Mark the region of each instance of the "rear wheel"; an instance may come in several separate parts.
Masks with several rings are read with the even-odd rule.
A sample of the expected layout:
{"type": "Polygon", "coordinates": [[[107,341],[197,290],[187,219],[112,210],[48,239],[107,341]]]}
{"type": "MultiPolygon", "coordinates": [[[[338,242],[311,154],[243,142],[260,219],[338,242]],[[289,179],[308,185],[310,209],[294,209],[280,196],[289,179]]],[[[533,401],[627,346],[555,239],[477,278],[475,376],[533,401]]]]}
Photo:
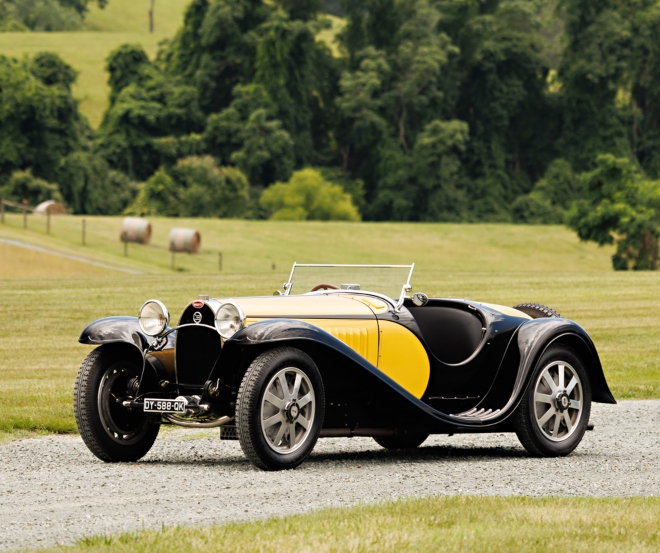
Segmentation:
{"type": "Polygon", "coordinates": [[[425,433],[420,434],[418,433],[407,433],[398,435],[382,437],[374,437],[374,440],[383,448],[392,450],[407,449],[414,449],[418,447],[428,438],[429,434],[425,433]]]}
{"type": "Polygon", "coordinates": [[[79,371],[74,390],[74,412],[79,431],[84,442],[94,455],[105,462],[135,461],[144,456],[151,448],[158,434],[160,424],[158,419],[137,409],[123,406],[123,402],[133,397],[135,384],[140,377],[141,367],[130,361],[119,359],[117,354],[110,348],[100,347],[90,353],[84,361],[79,371]]]}
{"type": "Polygon", "coordinates": [[[534,456],[554,457],[567,455],[575,449],[582,439],[587,428],[591,405],[591,389],[589,380],[581,361],[572,349],[561,345],[556,345],[550,347],[537,363],[528,387],[514,416],[514,426],[519,439],[527,451],[534,456]]]}
{"type": "Polygon", "coordinates": [[[257,466],[265,470],[277,470],[293,468],[302,463],[311,452],[317,441],[323,422],[325,405],[322,378],[313,360],[305,353],[295,348],[283,347],[264,352],[253,361],[242,380],[237,399],[236,412],[237,433],[241,447],[248,458],[257,466]]]}

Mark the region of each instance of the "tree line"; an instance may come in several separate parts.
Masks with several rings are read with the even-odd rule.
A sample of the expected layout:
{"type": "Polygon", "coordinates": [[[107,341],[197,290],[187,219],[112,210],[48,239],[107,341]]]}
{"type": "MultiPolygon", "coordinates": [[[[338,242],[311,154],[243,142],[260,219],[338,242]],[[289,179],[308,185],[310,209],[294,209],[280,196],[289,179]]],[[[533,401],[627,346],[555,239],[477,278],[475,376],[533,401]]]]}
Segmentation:
{"type": "MultiPolygon", "coordinates": [[[[625,173],[628,188],[637,189],[633,182],[654,183],[660,172],[660,18],[656,0],[347,0],[331,3],[346,21],[337,38],[338,54],[315,37],[325,24],[320,0],[193,0],[186,10],[182,27],[151,61],[139,45],[123,45],[106,59],[110,88],[109,107],[98,130],[92,133],[69,92],[76,73],[52,53],[18,61],[0,57],[0,180],[8,191],[29,185],[45,194],[52,184],[75,213],[154,213],[184,215],[306,218],[313,212],[314,194],[305,194],[303,182],[325,199],[343,206],[337,213],[321,210],[327,217],[412,221],[511,221],[533,223],[569,222],[582,236],[593,240],[597,233],[585,230],[584,213],[603,198],[592,190],[595,173],[604,182],[618,182],[625,173]],[[282,185],[275,191],[261,197],[275,182],[282,185]]],[[[639,247],[621,246],[619,265],[635,265],[639,247]]],[[[652,266],[657,262],[657,232],[650,222],[646,231],[655,236],[656,254],[644,254],[652,266]]],[[[601,242],[616,240],[620,232],[605,232],[601,242]]]]}

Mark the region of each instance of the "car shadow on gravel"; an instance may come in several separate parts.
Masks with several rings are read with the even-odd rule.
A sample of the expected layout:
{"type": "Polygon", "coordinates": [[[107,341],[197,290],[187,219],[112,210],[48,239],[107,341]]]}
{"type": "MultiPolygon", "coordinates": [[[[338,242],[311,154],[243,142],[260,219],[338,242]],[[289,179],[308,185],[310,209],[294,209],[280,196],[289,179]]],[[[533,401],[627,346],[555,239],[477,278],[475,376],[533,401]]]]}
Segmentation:
{"type": "MultiPolygon", "coordinates": [[[[499,447],[463,447],[441,445],[421,447],[413,450],[394,450],[378,449],[359,451],[351,451],[339,450],[335,452],[321,451],[313,452],[300,468],[313,467],[321,464],[336,463],[340,465],[347,463],[387,463],[403,461],[408,462],[436,462],[444,460],[454,460],[458,461],[471,460],[493,460],[529,458],[528,454],[521,448],[499,447]]],[[[223,467],[233,470],[248,470],[254,467],[247,458],[241,455],[214,457],[208,451],[192,457],[178,458],[175,453],[170,457],[161,455],[157,458],[145,458],[137,463],[151,467],[160,465],[167,466],[223,467]]]]}
{"type": "Polygon", "coordinates": [[[374,450],[355,452],[322,452],[314,453],[306,460],[305,464],[323,463],[331,461],[386,462],[396,461],[435,462],[448,459],[465,460],[495,460],[530,457],[524,450],[504,447],[467,447],[445,446],[428,446],[410,450],[374,450]]]}

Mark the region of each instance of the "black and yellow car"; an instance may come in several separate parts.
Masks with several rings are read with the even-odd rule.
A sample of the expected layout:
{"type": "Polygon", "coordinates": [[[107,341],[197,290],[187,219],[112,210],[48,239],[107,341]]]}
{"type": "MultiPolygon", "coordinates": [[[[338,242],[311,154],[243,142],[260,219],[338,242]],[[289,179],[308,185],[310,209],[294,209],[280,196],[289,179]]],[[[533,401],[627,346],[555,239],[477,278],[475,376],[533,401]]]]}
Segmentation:
{"type": "Polygon", "coordinates": [[[420,292],[410,295],[413,265],[295,265],[287,282],[274,296],[213,299],[202,294],[185,308],[176,327],[169,328],[169,314],[163,303],[152,299],[143,304],[137,317],[110,317],[93,322],[80,335],[80,343],[98,345],[84,360],[76,381],[74,404],[77,424],[86,446],[103,461],[134,461],[145,455],[154,443],[162,423],[195,428],[219,427],[221,439],[238,439],[245,454],[258,467],[268,470],[292,468],[305,461],[319,437],[371,436],[384,448],[415,448],[431,434],[515,431],[529,453],[536,456],[565,456],[575,449],[589,426],[591,402],[616,403],[607,385],[596,349],[585,330],[546,307],[532,303],[509,307],[460,299],[434,299],[420,292]]]}

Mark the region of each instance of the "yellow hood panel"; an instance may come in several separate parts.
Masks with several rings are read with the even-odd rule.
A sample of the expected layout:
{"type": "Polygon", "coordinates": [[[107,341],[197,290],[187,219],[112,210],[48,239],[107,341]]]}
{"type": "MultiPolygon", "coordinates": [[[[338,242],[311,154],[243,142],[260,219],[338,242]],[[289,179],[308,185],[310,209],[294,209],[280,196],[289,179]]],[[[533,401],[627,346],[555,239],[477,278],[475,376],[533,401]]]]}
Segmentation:
{"type": "Polygon", "coordinates": [[[272,296],[217,299],[222,303],[230,301],[241,307],[245,314],[246,318],[257,318],[261,319],[282,317],[289,318],[327,317],[332,318],[342,316],[374,319],[375,315],[369,306],[361,301],[357,301],[352,296],[338,295],[318,295],[272,296]]]}

